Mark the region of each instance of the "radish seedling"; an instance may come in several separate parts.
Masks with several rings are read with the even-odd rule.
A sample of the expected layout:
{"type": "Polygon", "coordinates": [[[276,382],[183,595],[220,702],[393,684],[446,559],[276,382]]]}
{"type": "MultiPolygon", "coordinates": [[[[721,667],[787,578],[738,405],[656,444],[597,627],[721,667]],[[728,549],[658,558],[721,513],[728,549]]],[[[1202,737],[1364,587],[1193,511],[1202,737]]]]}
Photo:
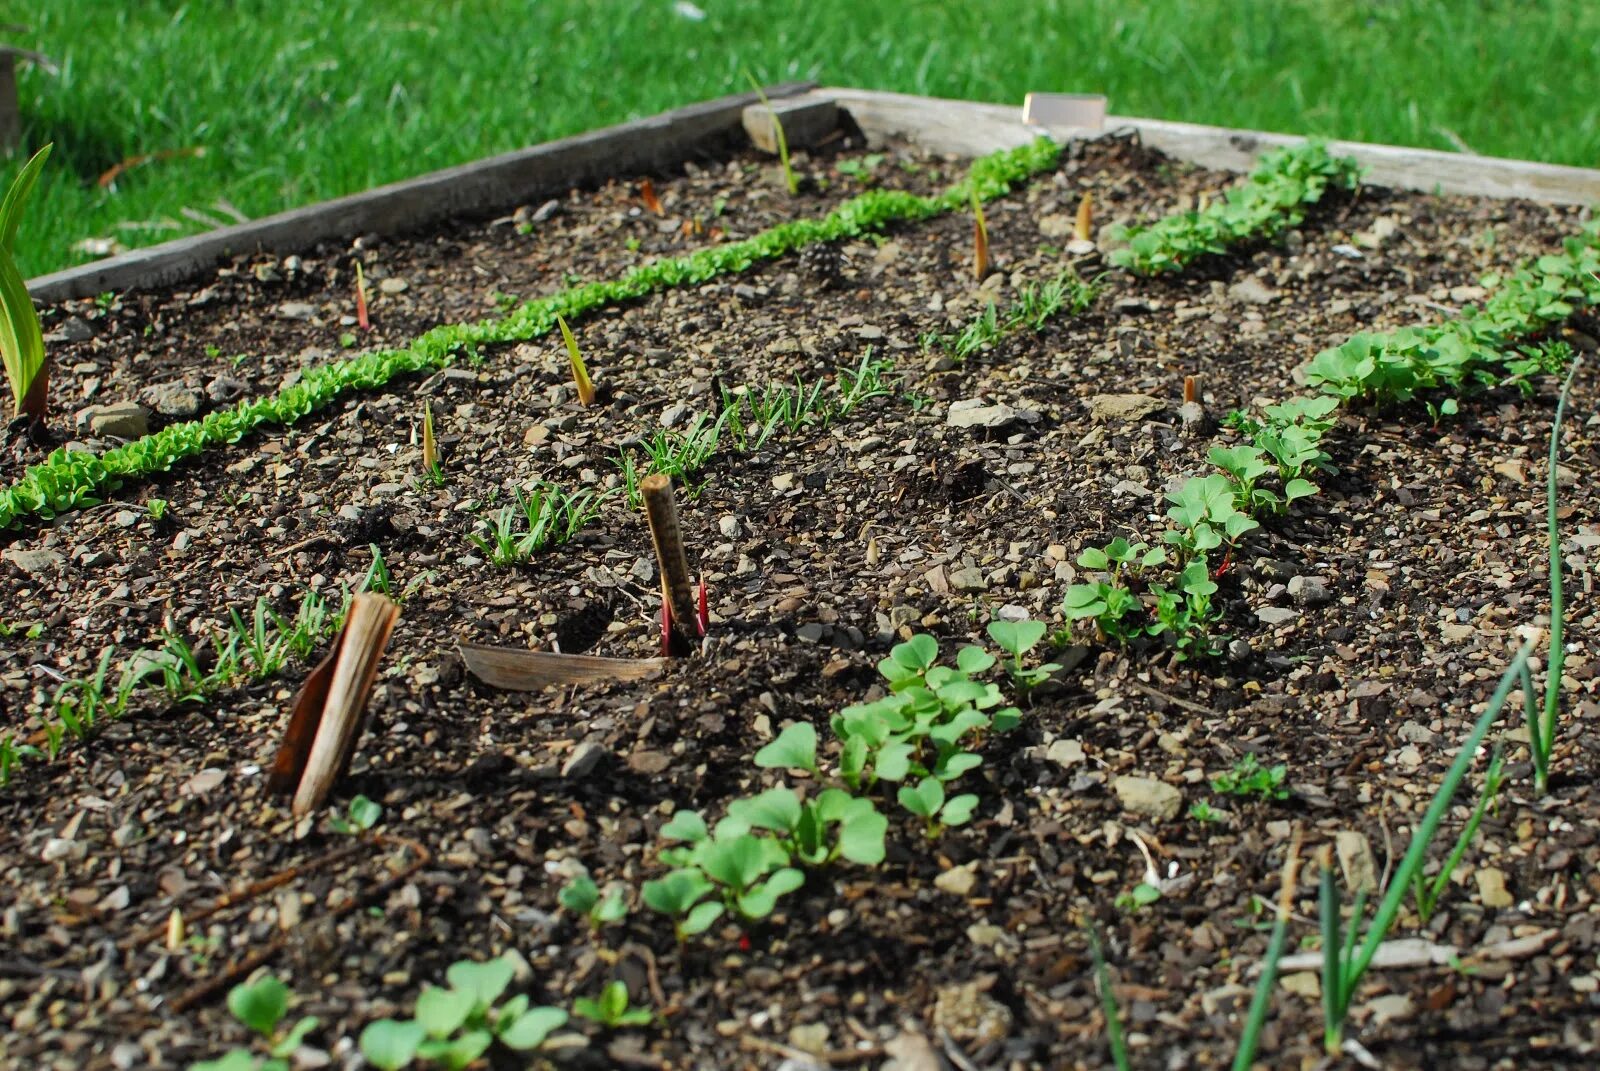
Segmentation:
{"type": "Polygon", "coordinates": [[[988,634],[1011,658],[1006,670],[1019,691],[1026,693],[1050,678],[1051,674],[1061,669],[1061,665],[1053,662],[1030,668],[1023,667],[1022,656],[1034,647],[1044,637],[1047,627],[1044,622],[1032,620],[1015,621],[995,620],[987,626],[988,634]]]}
{"type": "Polygon", "coordinates": [[[588,874],[577,874],[558,892],[558,903],[565,909],[586,919],[592,931],[598,932],[604,925],[626,919],[628,912],[626,898],[623,888],[614,885],[604,894],[588,874]]]}
{"type": "Polygon", "coordinates": [[[193,1064],[190,1071],[290,1071],[290,1058],[320,1021],[314,1016],[303,1017],[287,1030],[279,1029],[287,1013],[291,994],[284,983],[268,973],[255,980],[236,985],[228,993],[227,1006],[234,1018],[261,1037],[268,1045],[268,1058],[253,1055],[248,1049],[234,1049],[220,1058],[193,1064]]]}
{"type": "Polygon", "coordinates": [[[648,1008],[631,1007],[627,984],[620,980],[613,980],[605,986],[599,999],[580,997],[573,1002],[573,1014],[609,1029],[630,1026],[649,1026],[654,1020],[654,1015],[648,1008]]]}

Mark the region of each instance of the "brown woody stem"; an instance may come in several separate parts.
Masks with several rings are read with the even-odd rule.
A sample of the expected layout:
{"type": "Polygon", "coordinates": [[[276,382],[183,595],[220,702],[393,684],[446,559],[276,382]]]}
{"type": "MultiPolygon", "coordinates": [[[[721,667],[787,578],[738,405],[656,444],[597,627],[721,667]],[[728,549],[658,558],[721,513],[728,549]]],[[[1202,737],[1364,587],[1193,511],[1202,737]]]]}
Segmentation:
{"type": "Polygon", "coordinates": [[[686,653],[693,648],[696,640],[698,613],[671,480],[666,474],[656,473],[643,478],[640,486],[660,572],[663,598],[670,611],[672,628],[671,654],[686,653]]]}

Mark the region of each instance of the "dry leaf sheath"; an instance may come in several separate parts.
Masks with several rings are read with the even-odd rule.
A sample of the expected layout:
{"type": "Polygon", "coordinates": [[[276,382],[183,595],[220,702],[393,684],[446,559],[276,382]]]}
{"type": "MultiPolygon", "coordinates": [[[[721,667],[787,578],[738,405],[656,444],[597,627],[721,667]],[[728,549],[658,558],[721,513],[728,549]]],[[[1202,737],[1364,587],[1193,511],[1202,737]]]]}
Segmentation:
{"type": "Polygon", "coordinates": [[[640,487],[660,571],[663,598],[666,609],[667,634],[664,638],[664,646],[669,654],[688,653],[696,639],[698,612],[671,481],[665,474],[656,473],[643,478],[640,487]]]}

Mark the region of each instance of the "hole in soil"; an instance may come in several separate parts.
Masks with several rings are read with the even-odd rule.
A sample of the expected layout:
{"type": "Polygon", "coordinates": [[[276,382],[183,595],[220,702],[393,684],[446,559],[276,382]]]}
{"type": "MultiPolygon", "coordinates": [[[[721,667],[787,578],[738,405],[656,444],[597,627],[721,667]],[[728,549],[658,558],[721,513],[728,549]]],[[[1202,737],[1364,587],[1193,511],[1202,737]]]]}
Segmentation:
{"type": "Polygon", "coordinates": [[[613,598],[591,600],[574,600],[568,603],[569,611],[559,618],[555,626],[555,638],[562,653],[573,654],[584,653],[593,648],[606,633],[608,627],[615,618],[616,605],[613,598]]]}

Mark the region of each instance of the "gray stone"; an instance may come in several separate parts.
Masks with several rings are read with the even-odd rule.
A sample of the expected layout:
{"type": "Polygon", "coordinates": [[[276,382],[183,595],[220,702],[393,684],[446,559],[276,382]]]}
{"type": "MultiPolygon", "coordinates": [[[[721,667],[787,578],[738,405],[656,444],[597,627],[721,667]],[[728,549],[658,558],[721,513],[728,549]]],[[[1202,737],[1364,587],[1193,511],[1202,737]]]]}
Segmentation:
{"type": "Polygon", "coordinates": [[[149,410],[134,402],[121,402],[109,405],[89,407],[80,416],[86,423],[90,433],[96,436],[135,439],[146,435],[149,430],[149,410]]]}
{"type": "Polygon", "coordinates": [[[304,302],[286,302],[278,305],[277,312],[280,317],[293,320],[308,321],[316,315],[317,310],[315,306],[304,302]]]}
{"type": "Polygon", "coordinates": [[[741,530],[741,521],[736,515],[724,515],[718,520],[719,531],[724,538],[735,539],[739,537],[741,530]]]}
{"type": "Polygon", "coordinates": [[[154,411],[166,417],[178,419],[188,419],[193,417],[200,411],[201,399],[197,392],[178,382],[170,382],[150,387],[146,393],[146,397],[154,411]]]}
{"type": "Polygon", "coordinates": [[[683,422],[691,409],[688,405],[680,403],[671,406],[663,412],[660,421],[662,428],[671,428],[683,422]]]}
{"type": "Polygon", "coordinates": [[[45,336],[45,340],[52,342],[73,343],[87,341],[94,337],[94,331],[89,322],[80,317],[73,316],[65,320],[53,331],[45,336]]]}
{"type": "Polygon", "coordinates": [[[949,572],[948,579],[950,587],[954,590],[960,592],[976,592],[986,590],[988,585],[980,568],[974,567],[968,567],[949,572]]]}
{"type": "Polygon", "coordinates": [[[1377,866],[1370,844],[1365,835],[1358,831],[1344,830],[1335,835],[1335,847],[1346,890],[1357,891],[1363,889],[1372,890],[1377,887],[1377,866]]]}
{"type": "Polygon", "coordinates": [[[1130,421],[1143,419],[1163,409],[1166,405],[1160,399],[1140,394],[1103,394],[1090,397],[1087,402],[1091,416],[1098,421],[1130,421]]]}
{"type": "Polygon", "coordinates": [[[1046,759],[1063,767],[1070,767],[1084,762],[1086,757],[1082,743],[1076,740],[1058,739],[1050,744],[1045,754],[1046,759]]]}
{"type": "Polygon", "coordinates": [[[947,426],[959,428],[981,427],[990,428],[1003,428],[1019,422],[1032,424],[1040,419],[1039,413],[1031,410],[1018,409],[1004,403],[987,404],[982,399],[967,399],[951,403],[946,418],[947,426]]]}
{"type": "Polygon", "coordinates": [[[1246,276],[1228,287],[1228,296],[1233,301],[1246,304],[1267,304],[1276,300],[1280,294],[1271,290],[1255,276],[1246,276]]]}
{"type": "Polygon", "coordinates": [[[605,754],[605,749],[592,741],[584,741],[576,747],[560,769],[562,777],[570,779],[582,778],[592,772],[605,754]]]}
{"type": "Polygon", "coordinates": [[[378,285],[380,292],[386,295],[397,295],[406,291],[410,285],[405,279],[397,277],[389,277],[381,280],[378,285]]]}
{"type": "Polygon", "coordinates": [[[1300,612],[1292,609],[1275,607],[1263,607],[1256,610],[1256,616],[1260,622],[1271,627],[1287,624],[1297,620],[1300,612]]]}
{"type": "Polygon", "coordinates": [[[1287,592],[1297,605],[1305,607],[1322,605],[1331,601],[1333,596],[1322,577],[1297,575],[1288,581],[1287,592]]]}
{"type": "Polygon", "coordinates": [[[61,553],[51,550],[28,550],[15,548],[7,550],[0,556],[23,572],[33,576],[57,570],[65,563],[65,557],[61,553]]]}
{"type": "Polygon", "coordinates": [[[218,374],[207,385],[205,389],[207,395],[212,401],[221,403],[230,401],[246,392],[249,388],[247,383],[223,374],[218,374]]]}
{"type": "Polygon", "coordinates": [[[819,623],[809,623],[799,627],[796,632],[797,638],[803,642],[812,643],[820,642],[826,631],[826,626],[819,623]]]}
{"type": "Polygon", "coordinates": [[[1156,779],[1127,775],[1115,779],[1112,786],[1124,809],[1134,814],[1159,820],[1171,820],[1177,816],[1182,806],[1183,798],[1182,793],[1174,787],[1156,779]]]}

